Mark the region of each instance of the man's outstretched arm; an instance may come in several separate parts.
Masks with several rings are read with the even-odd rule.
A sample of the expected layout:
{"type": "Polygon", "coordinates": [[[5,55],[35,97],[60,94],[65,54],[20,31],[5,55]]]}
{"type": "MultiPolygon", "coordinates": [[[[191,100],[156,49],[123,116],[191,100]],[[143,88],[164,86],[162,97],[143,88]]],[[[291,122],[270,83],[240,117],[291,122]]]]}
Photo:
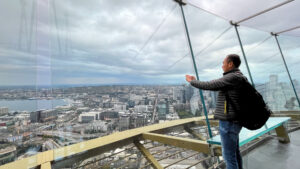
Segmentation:
{"type": "Polygon", "coordinates": [[[236,80],[234,76],[225,76],[221,78],[210,81],[198,81],[194,76],[186,75],[186,80],[193,86],[197,88],[198,88],[206,90],[211,90],[215,91],[222,90],[229,87],[233,87],[237,79],[236,80]]]}

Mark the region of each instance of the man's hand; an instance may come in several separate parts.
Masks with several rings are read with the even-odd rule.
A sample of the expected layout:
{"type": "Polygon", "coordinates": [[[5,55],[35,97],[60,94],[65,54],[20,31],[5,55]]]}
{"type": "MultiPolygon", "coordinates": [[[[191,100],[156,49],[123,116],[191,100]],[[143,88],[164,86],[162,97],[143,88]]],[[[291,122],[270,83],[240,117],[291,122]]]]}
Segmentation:
{"type": "Polygon", "coordinates": [[[186,80],[187,82],[191,82],[192,80],[196,80],[196,78],[195,77],[190,75],[186,75],[186,80]]]}

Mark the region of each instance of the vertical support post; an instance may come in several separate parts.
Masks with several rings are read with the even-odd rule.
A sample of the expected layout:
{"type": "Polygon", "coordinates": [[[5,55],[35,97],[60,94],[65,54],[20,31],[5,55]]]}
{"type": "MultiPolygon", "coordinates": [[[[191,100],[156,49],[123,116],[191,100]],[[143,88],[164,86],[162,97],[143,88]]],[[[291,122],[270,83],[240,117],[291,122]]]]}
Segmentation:
{"type": "Polygon", "coordinates": [[[238,25],[232,22],[230,22],[235,28],[236,33],[238,38],[239,44],[243,55],[243,59],[244,58],[248,73],[253,87],[255,87],[255,85],[250,71],[247,60],[243,47],[240,37],[237,27],[238,27],[238,25]]]}
{"type": "Polygon", "coordinates": [[[275,129],[276,131],[276,133],[278,137],[280,143],[289,143],[290,141],[290,139],[287,131],[285,127],[283,125],[285,124],[283,124],[275,129]]]}
{"type": "Polygon", "coordinates": [[[163,169],[163,168],[159,163],[151,154],[139,141],[134,141],[135,146],[136,146],[148,161],[150,164],[151,162],[152,167],[156,169],[163,169]]]}
{"type": "Polygon", "coordinates": [[[288,68],[286,62],[282,51],[277,37],[278,35],[279,34],[274,34],[272,33],[270,34],[274,36],[278,47],[283,61],[287,72],[288,74],[289,79],[292,85],[296,98],[298,102],[298,106],[300,107],[300,102],[299,98],[297,94],[297,91],[296,90],[293,82],[288,68]]]}
{"type": "MultiPolygon", "coordinates": [[[[192,58],[195,72],[196,74],[197,80],[199,80],[199,78],[197,68],[195,61],[194,55],[191,42],[190,39],[190,38],[186,22],[184,13],[182,5],[186,5],[182,2],[182,0],[177,1],[175,0],[179,4],[181,11],[184,23],[186,34],[188,41],[189,46],[192,58]]],[[[208,118],[208,116],[206,106],[204,100],[204,98],[203,93],[201,89],[199,89],[199,91],[203,107],[205,115],[208,128],[209,136],[211,138],[212,138],[212,134],[209,121],[208,118]]]]}
{"type": "Polygon", "coordinates": [[[41,163],[41,167],[39,168],[44,169],[51,169],[51,163],[54,159],[54,154],[53,150],[51,150],[41,153],[37,154],[37,161],[40,165],[41,163]]]}
{"type": "Polygon", "coordinates": [[[203,135],[200,134],[191,129],[189,125],[185,125],[184,128],[185,131],[189,133],[193,136],[199,139],[200,140],[206,141],[204,140],[206,140],[204,136],[203,138],[203,135]]]}
{"type": "MultiPolygon", "coordinates": [[[[245,62],[249,76],[253,87],[255,88],[255,86],[250,70],[247,60],[243,47],[240,37],[237,27],[239,26],[231,21],[230,22],[235,28],[235,29],[238,39],[240,46],[245,62]]],[[[267,128],[267,124],[263,125],[266,127],[264,128],[267,128]]],[[[272,133],[268,132],[269,135],[272,133]]]]}

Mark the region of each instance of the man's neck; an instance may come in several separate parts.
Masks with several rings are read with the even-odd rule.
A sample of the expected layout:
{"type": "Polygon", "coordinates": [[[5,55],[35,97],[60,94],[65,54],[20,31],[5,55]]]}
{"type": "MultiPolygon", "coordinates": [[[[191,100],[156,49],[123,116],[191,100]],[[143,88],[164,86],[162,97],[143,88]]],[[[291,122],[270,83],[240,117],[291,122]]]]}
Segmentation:
{"type": "Polygon", "coordinates": [[[240,69],[234,67],[234,68],[231,69],[223,73],[224,76],[226,74],[229,73],[240,69]]]}

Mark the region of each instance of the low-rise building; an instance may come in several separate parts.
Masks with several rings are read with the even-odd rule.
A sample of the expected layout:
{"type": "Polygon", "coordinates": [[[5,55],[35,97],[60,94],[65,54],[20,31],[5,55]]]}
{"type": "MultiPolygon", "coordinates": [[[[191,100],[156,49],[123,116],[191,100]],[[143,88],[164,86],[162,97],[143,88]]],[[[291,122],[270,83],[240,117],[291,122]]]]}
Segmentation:
{"type": "Polygon", "coordinates": [[[79,122],[84,123],[88,123],[93,121],[101,119],[100,118],[100,112],[85,112],[81,114],[80,113],[78,120],[79,122]]]}
{"type": "Polygon", "coordinates": [[[3,149],[0,149],[0,165],[10,162],[14,161],[14,160],[16,153],[16,147],[14,146],[9,146],[3,149]]]}
{"type": "Polygon", "coordinates": [[[6,107],[0,107],[0,116],[7,115],[9,113],[9,109],[6,107]]]}

